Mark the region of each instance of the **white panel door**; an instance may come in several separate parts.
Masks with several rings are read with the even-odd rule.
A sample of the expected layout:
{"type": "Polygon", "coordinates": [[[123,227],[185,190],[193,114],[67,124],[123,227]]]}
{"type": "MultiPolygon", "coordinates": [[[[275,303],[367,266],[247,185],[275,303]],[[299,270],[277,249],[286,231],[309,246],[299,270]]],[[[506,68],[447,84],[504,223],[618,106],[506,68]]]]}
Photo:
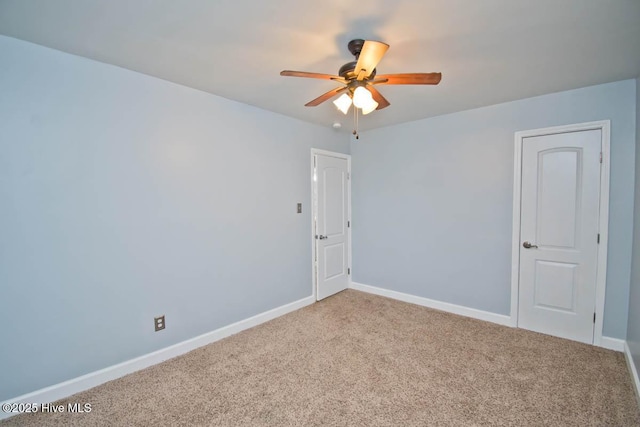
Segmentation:
{"type": "Polygon", "coordinates": [[[522,172],[519,298],[518,327],[587,343],[593,343],[596,285],[600,174],[601,129],[555,134],[523,138],[522,147],[522,172]]]}
{"type": "Polygon", "coordinates": [[[316,213],[315,224],[317,301],[346,289],[349,283],[348,268],[349,241],[348,236],[348,163],[346,159],[322,155],[316,155],[316,213]]]}

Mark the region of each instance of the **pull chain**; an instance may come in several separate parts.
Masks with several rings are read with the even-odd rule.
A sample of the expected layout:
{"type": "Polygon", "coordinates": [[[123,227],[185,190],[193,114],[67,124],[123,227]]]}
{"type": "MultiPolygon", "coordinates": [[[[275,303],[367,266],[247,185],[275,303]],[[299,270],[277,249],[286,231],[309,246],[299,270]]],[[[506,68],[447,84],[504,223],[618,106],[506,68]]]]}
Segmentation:
{"type": "Polygon", "coordinates": [[[354,129],[352,133],[355,137],[356,140],[359,140],[358,127],[358,108],[356,108],[355,105],[353,109],[354,113],[354,129]]]}

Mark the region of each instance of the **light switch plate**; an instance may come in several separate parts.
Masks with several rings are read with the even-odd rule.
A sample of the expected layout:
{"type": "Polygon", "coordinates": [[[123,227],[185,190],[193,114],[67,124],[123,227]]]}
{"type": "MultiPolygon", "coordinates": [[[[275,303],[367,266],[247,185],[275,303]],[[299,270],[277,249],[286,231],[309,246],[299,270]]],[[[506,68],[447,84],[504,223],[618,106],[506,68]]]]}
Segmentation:
{"type": "Polygon", "coordinates": [[[298,203],[297,206],[297,213],[302,213],[302,203],[298,203]]]}

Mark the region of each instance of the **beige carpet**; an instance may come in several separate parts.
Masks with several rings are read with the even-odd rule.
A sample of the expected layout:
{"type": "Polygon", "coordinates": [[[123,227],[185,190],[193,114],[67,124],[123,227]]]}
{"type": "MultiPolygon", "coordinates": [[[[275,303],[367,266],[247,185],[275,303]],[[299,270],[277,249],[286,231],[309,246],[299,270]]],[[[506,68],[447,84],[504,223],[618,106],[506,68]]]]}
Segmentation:
{"type": "Polygon", "coordinates": [[[469,426],[473,425],[590,426],[640,426],[640,416],[623,354],[543,335],[457,316],[355,291],[348,290],[316,304],[166,362],[76,395],[61,402],[91,403],[92,411],[88,414],[24,415],[5,420],[6,425],[147,425],[312,426],[325,425],[348,426],[469,426]]]}

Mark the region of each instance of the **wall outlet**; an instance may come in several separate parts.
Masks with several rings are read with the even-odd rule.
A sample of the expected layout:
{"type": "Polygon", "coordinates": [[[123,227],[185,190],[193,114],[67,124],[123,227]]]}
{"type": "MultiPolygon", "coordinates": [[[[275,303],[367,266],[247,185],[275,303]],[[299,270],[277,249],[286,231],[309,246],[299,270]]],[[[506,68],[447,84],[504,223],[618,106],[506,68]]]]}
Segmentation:
{"type": "Polygon", "coordinates": [[[159,331],[165,329],[165,317],[163,314],[162,316],[156,317],[154,318],[155,330],[155,331],[159,331]]]}

